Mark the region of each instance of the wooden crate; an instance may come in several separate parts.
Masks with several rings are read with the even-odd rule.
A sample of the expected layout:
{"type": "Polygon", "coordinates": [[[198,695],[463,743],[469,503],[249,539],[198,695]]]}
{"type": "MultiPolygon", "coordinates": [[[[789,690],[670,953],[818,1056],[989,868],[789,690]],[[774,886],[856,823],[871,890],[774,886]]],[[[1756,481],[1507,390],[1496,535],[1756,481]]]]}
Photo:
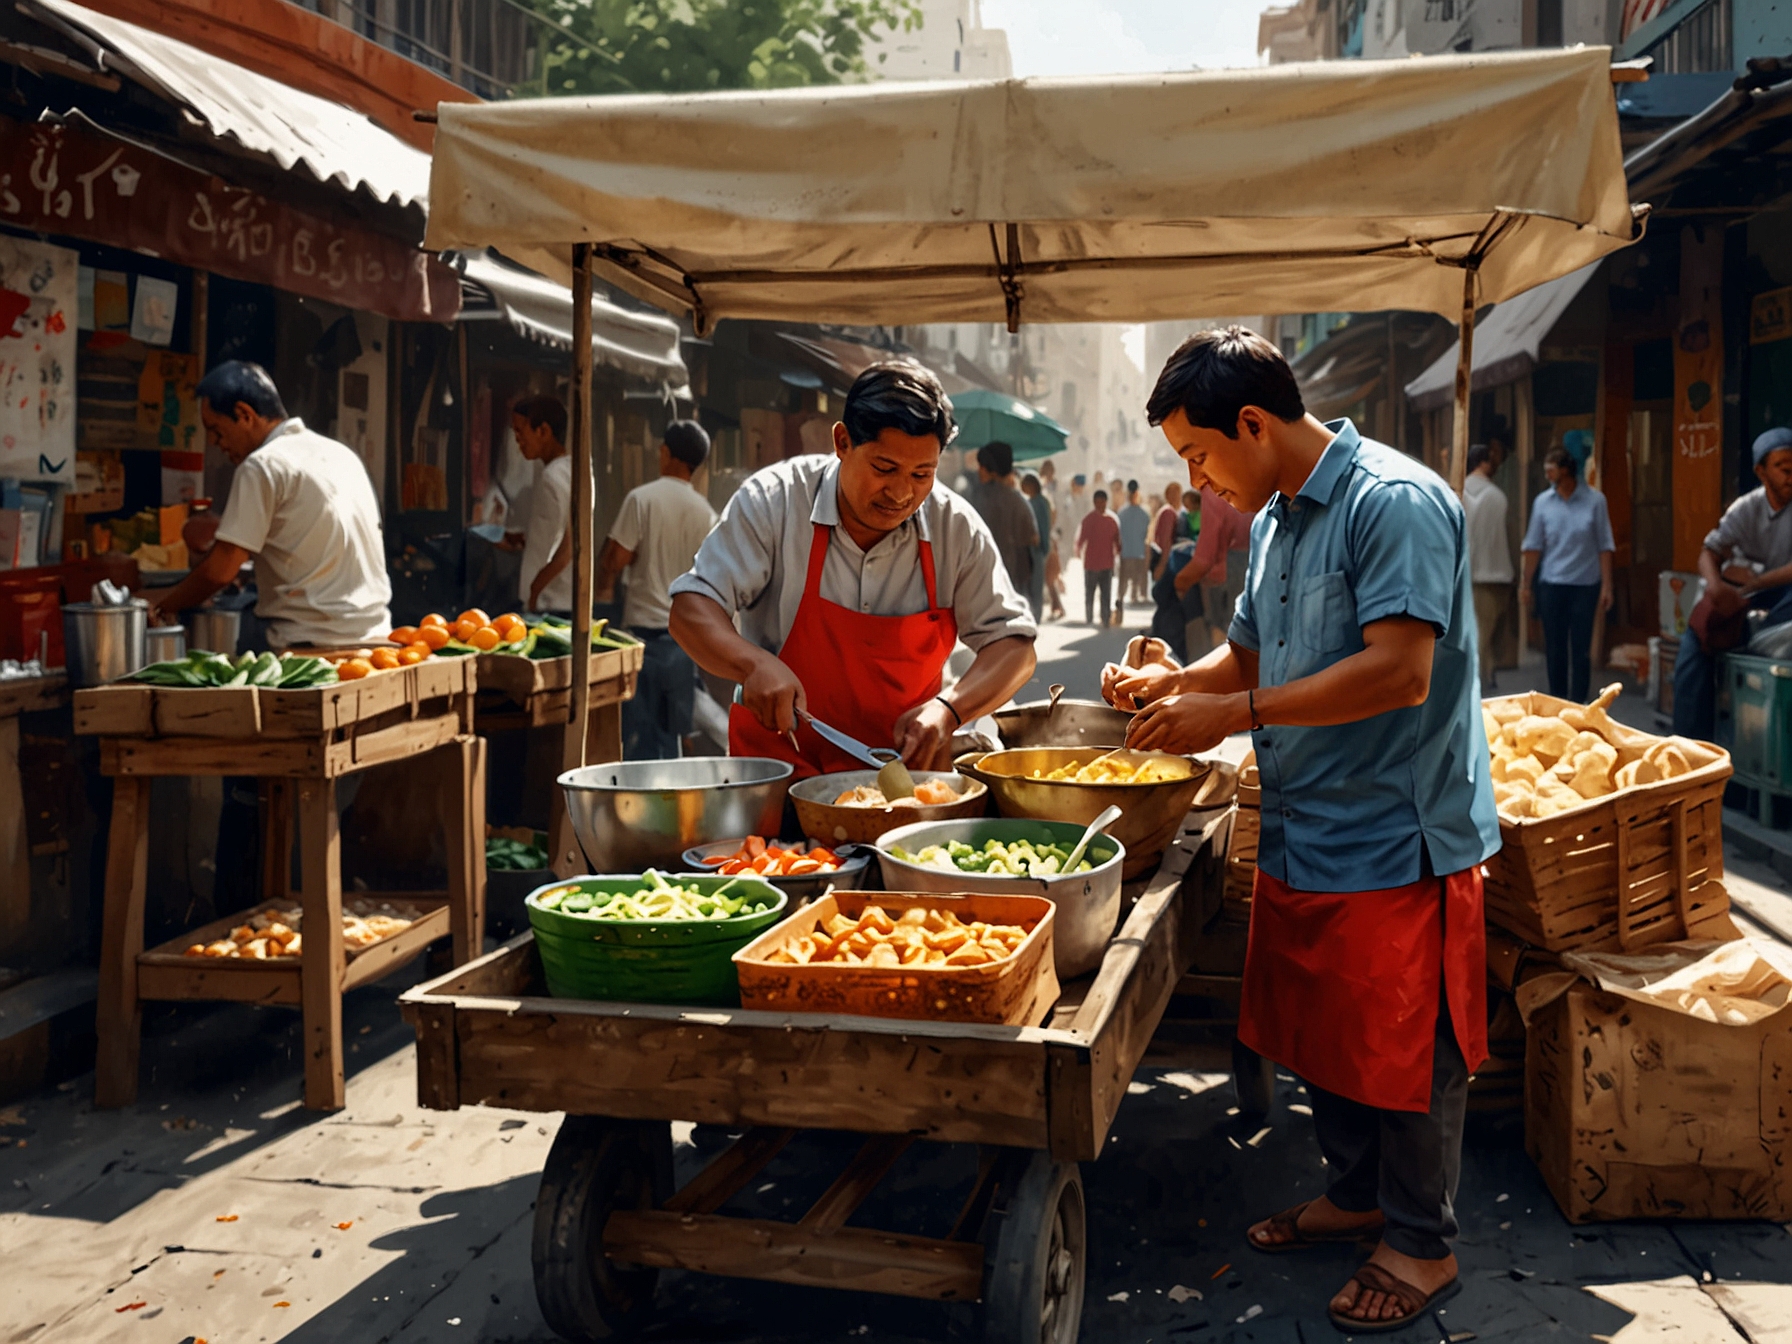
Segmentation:
{"type": "MultiPolygon", "coordinates": [[[[1721,799],[1732,770],[1728,754],[1710,744],[1675,738],[1694,768],[1689,775],[1612,794],[1550,817],[1500,821],[1503,846],[1486,864],[1485,900],[1488,919],[1537,947],[1556,952],[1583,949],[1628,949],[1696,935],[1701,924],[1722,923],[1730,904],[1723,883],[1721,799]]],[[[1570,704],[1535,692],[1511,698],[1532,713],[1550,715],[1570,704]]],[[[1626,732],[1639,745],[1655,740],[1649,734],[1626,732]]]]}
{"type": "MultiPolygon", "coordinates": [[[[222,1000],[268,1004],[300,1005],[301,975],[305,954],[264,960],[188,956],[185,948],[224,938],[255,914],[278,907],[267,903],[255,910],[239,912],[196,928],[138,955],[138,998],[153,1000],[222,1000]]],[[[345,967],[341,988],[345,991],[384,977],[422,952],[432,942],[450,934],[450,907],[444,893],[404,893],[359,896],[342,902],[343,913],[362,914],[382,904],[414,908],[420,915],[409,927],[371,945],[344,949],[345,967]]],[[[289,908],[298,904],[297,897],[278,905],[289,908]]]]}
{"type": "Polygon", "coordinates": [[[360,680],[307,689],[235,688],[168,688],[119,682],[74,693],[74,731],[102,737],[102,770],[108,774],[182,775],[220,773],[220,753],[229,755],[233,773],[262,776],[329,777],[431,750],[472,732],[477,670],[470,659],[431,659],[417,665],[378,672],[360,680]]]}
{"type": "MultiPolygon", "coordinates": [[[[480,715],[483,720],[520,713],[526,721],[515,726],[537,726],[569,722],[572,696],[572,657],[536,660],[512,654],[484,653],[477,655],[480,715]]],[[[644,647],[639,645],[618,649],[593,649],[590,676],[593,705],[607,705],[632,698],[644,656],[644,647]]]]}
{"type": "Polygon", "coordinates": [[[1241,765],[1232,829],[1227,851],[1224,899],[1226,906],[1235,913],[1243,912],[1247,918],[1255,877],[1261,821],[1261,794],[1260,775],[1253,755],[1247,755],[1241,765]]]}

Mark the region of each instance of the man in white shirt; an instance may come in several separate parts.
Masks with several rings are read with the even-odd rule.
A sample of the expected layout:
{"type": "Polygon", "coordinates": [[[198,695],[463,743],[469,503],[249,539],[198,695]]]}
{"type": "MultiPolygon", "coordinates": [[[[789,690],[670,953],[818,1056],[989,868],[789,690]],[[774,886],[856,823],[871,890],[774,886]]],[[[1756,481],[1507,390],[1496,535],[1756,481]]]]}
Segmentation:
{"type": "Polygon", "coordinates": [[[528,610],[570,614],[573,604],[573,578],[570,568],[570,509],[572,486],[572,461],[564,444],[568,412],[554,396],[540,395],[519,400],[512,409],[512,430],[522,457],[543,464],[531,494],[530,513],[526,521],[519,578],[519,595],[528,610]]]}
{"type": "Polygon", "coordinates": [[[681,420],[670,423],[659,447],[659,477],[626,495],[600,558],[596,587],[598,601],[610,603],[617,578],[626,570],[628,578],[622,623],[645,642],[644,659],[635,697],[623,704],[624,759],[677,758],[683,737],[692,732],[696,682],[696,666],[668,633],[672,583],[689,569],[717,517],[706,499],[694,489],[693,476],[706,460],[710,449],[710,437],[697,421],[681,420]]]}
{"type": "Polygon", "coordinates": [[[1479,643],[1480,673],[1484,690],[1496,686],[1495,640],[1510,618],[1515,574],[1507,528],[1508,497],[1490,478],[1500,465],[1499,454],[1488,444],[1477,444],[1470,447],[1463,496],[1479,643]]]}
{"type": "Polygon", "coordinates": [[[203,602],[235,579],[243,563],[253,557],[258,596],[257,613],[266,623],[271,647],[355,645],[384,636],[391,627],[391,587],[386,567],[377,496],[361,459],[347,446],[308,430],[300,419],[288,415],[273,380],[259,364],[231,360],[212,369],[196,387],[207,438],[237,469],[212,549],[186,579],[169,592],[150,615],[152,625],[203,602]]]}

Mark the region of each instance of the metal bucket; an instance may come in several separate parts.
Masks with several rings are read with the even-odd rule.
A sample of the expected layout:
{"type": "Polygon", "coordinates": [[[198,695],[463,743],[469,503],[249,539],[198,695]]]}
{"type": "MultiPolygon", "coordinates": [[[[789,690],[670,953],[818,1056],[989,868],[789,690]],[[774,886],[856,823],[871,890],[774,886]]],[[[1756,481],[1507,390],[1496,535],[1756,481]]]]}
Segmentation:
{"type": "Polygon", "coordinates": [[[146,631],[146,656],[149,663],[182,660],[186,654],[186,630],[183,625],[175,624],[150,628],[146,631]]]}
{"type": "Polygon", "coordinates": [[[187,614],[191,630],[187,647],[233,657],[237,654],[240,634],[241,611],[202,605],[187,614]]]}
{"type": "Polygon", "coordinates": [[[130,675],[147,665],[147,602],[134,598],[127,606],[109,606],[90,603],[74,603],[63,606],[63,612],[67,673],[71,687],[95,686],[130,675]]]}

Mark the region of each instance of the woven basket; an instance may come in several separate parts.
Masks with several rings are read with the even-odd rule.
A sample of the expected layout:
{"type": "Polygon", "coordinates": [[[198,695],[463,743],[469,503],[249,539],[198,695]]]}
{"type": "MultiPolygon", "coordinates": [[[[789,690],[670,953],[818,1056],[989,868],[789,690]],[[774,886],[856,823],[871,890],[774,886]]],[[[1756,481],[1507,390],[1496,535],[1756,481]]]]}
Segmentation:
{"type": "MultiPolygon", "coordinates": [[[[1616,792],[1547,818],[1500,819],[1503,848],[1486,862],[1486,918],[1534,946],[1554,952],[1582,949],[1625,950],[1698,935],[1699,926],[1727,914],[1729,902],[1723,883],[1721,807],[1724,787],[1732,772],[1729,754],[1708,743],[1674,738],[1694,768],[1686,776],[1616,792]]],[[[1517,704],[1530,714],[1552,715],[1572,704],[1536,692],[1487,702],[1517,704]]],[[[1619,726],[1619,749],[1645,747],[1658,738],[1619,726]]]]}

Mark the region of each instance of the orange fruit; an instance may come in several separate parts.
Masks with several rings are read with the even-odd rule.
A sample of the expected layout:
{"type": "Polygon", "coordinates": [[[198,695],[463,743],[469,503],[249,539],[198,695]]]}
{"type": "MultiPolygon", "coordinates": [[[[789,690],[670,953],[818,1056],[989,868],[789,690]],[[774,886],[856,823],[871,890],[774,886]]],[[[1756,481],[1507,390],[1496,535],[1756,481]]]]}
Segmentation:
{"type": "Polygon", "coordinates": [[[526,629],[526,624],[520,616],[515,613],[504,613],[494,619],[491,624],[509,639],[511,629],[526,629]]]}
{"type": "Polygon", "coordinates": [[[495,627],[489,625],[478,628],[466,640],[474,647],[482,651],[489,651],[496,648],[503,641],[503,637],[495,627]]]}
{"type": "Polygon", "coordinates": [[[389,670],[397,668],[400,664],[399,651],[391,648],[380,648],[372,652],[368,661],[371,667],[376,670],[389,670]]]}
{"type": "Polygon", "coordinates": [[[369,675],[374,669],[370,661],[360,657],[352,657],[343,661],[337,668],[339,679],[346,681],[361,679],[369,675]]]}
{"type": "Polygon", "coordinates": [[[456,624],[472,621],[475,629],[492,624],[491,619],[482,609],[472,608],[462,612],[457,620],[456,624]]]}
{"type": "Polygon", "coordinates": [[[432,650],[440,649],[448,643],[453,635],[444,625],[426,623],[418,629],[418,641],[432,650]]]}
{"type": "Polygon", "coordinates": [[[397,659],[400,666],[410,666],[421,662],[430,655],[427,646],[412,644],[397,653],[397,659]]]}
{"type": "Polygon", "coordinates": [[[432,656],[433,650],[430,644],[421,638],[406,645],[405,649],[399,652],[404,653],[413,653],[417,656],[414,661],[421,661],[432,656]]]}
{"type": "Polygon", "coordinates": [[[420,623],[420,627],[446,627],[448,623],[443,616],[437,613],[431,613],[424,616],[420,623]]]}
{"type": "Polygon", "coordinates": [[[500,627],[505,642],[515,644],[523,642],[527,639],[529,632],[528,627],[524,624],[520,622],[510,627],[500,627]]]}
{"type": "Polygon", "coordinates": [[[393,643],[402,646],[415,642],[417,638],[417,631],[415,627],[403,626],[392,629],[387,638],[393,643]]]}
{"type": "Polygon", "coordinates": [[[452,632],[456,640],[462,643],[468,643],[475,632],[484,627],[483,622],[476,622],[466,617],[457,621],[452,628],[452,632]]]}

